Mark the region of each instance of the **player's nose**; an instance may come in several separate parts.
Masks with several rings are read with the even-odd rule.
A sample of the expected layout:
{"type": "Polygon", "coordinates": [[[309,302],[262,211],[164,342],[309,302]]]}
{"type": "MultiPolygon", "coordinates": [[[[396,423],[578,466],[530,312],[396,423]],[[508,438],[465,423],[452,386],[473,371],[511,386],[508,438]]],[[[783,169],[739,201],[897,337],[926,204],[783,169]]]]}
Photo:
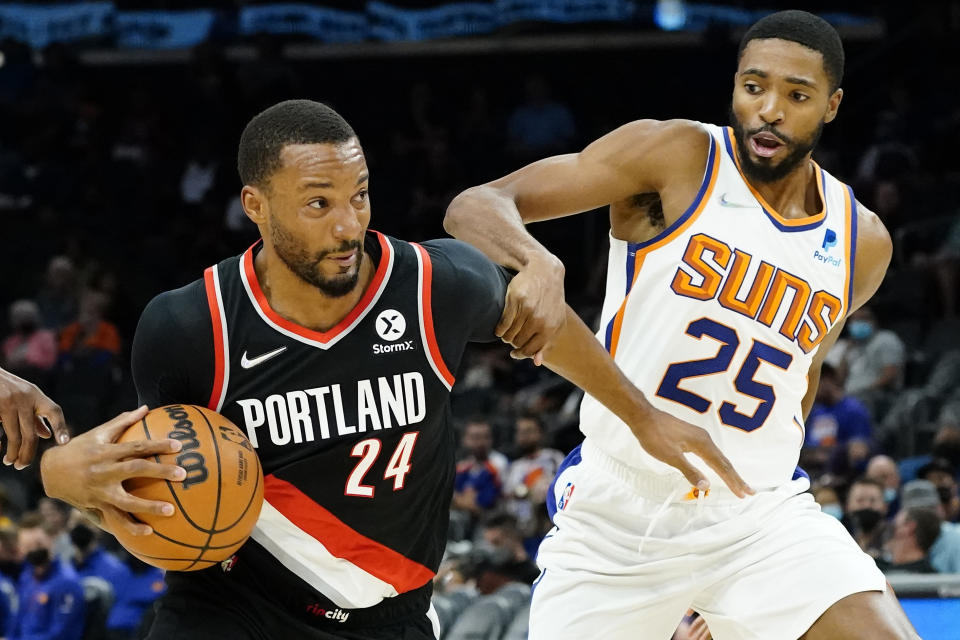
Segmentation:
{"type": "Polygon", "coordinates": [[[359,216],[352,206],[338,207],[333,213],[333,230],[334,236],[338,239],[343,239],[352,240],[357,238],[362,231],[363,227],[359,216]]]}
{"type": "Polygon", "coordinates": [[[759,113],[760,118],[767,124],[774,124],[782,122],[784,117],[781,98],[770,91],[761,103],[759,113]]]}

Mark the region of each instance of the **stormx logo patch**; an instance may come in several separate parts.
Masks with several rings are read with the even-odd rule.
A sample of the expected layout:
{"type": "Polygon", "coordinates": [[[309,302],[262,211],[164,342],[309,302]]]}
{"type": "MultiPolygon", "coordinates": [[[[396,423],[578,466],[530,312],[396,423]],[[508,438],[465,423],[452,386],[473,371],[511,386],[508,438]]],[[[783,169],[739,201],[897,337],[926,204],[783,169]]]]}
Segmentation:
{"type": "MultiPolygon", "coordinates": [[[[398,311],[391,309],[386,309],[379,314],[375,322],[375,326],[379,337],[389,342],[395,342],[404,335],[406,328],[406,322],[404,316],[398,311]]],[[[412,339],[392,344],[372,344],[372,350],[374,354],[382,354],[413,350],[415,348],[412,339]]]]}
{"type": "Polygon", "coordinates": [[[821,247],[823,251],[815,250],[813,257],[826,266],[840,267],[843,262],[841,258],[829,255],[831,249],[837,245],[837,235],[835,231],[831,229],[826,229],[823,241],[821,247]]]}

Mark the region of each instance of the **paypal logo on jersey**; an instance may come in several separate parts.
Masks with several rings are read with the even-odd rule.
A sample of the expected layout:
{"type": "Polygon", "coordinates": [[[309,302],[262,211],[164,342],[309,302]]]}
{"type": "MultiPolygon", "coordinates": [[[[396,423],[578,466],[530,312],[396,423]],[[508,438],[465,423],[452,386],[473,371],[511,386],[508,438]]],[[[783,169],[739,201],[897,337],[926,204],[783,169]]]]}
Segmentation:
{"type": "Polygon", "coordinates": [[[823,254],[819,250],[815,250],[813,257],[825,265],[836,267],[842,266],[842,259],[838,257],[827,255],[833,247],[837,245],[837,235],[835,231],[831,229],[826,229],[823,241],[821,247],[823,254]]]}
{"type": "Polygon", "coordinates": [[[836,233],[834,230],[827,228],[825,234],[821,248],[828,252],[833,247],[837,244],[837,238],[836,233]]]}

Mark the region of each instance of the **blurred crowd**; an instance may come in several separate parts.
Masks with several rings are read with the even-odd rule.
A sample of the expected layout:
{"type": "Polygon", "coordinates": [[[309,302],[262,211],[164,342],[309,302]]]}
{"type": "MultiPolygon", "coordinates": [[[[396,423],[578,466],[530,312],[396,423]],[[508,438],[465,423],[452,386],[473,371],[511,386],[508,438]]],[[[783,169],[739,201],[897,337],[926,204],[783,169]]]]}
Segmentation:
{"type": "MultiPolygon", "coordinates": [[[[372,171],[373,228],[410,240],[441,236],[444,207],[458,191],[543,156],[573,151],[621,123],[640,117],[687,117],[724,123],[735,51],[729,43],[708,41],[698,51],[613,51],[573,55],[346,61],[288,61],[275,40],[259,39],[254,60],[227,60],[215,46],[199,47],[186,64],[148,66],[85,66],[62,44],[35,53],[12,41],[0,43],[0,121],[14,125],[0,128],[0,217],[7,240],[0,255],[6,318],[0,319],[0,365],[38,384],[62,405],[72,431],[81,432],[136,404],[128,369],[129,348],[139,313],[152,295],[197,279],[205,266],[245,249],[258,235],[240,208],[234,155],[240,129],[252,114],[280,99],[303,96],[332,103],[357,129],[372,171]],[[658,79],[637,69],[662,67],[669,60],[670,75],[658,79]]],[[[960,57],[939,56],[938,68],[916,63],[920,53],[852,44],[847,58],[873,57],[849,72],[841,115],[824,133],[817,162],[853,185],[860,201],[879,214],[894,236],[895,254],[888,278],[870,306],[855,313],[827,360],[800,459],[823,510],[839,519],[885,571],[960,572],[960,308],[960,161],[953,151],[960,142],[960,108],[921,90],[938,76],[956,72],[960,57]]],[[[524,599],[514,585],[534,582],[536,545],[550,527],[544,502],[561,459],[577,444],[579,391],[540,368],[512,361],[501,344],[478,345],[466,353],[452,397],[460,447],[447,555],[436,583],[438,614],[449,625],[469,608],[475,618],[521,632],[524,599]],[[467,606],[496,593],[500,599],[475,610],[467,606]]],[[[49,625],[86,607],[87,637],[135,638],[140,615],[163,589],[158,572],[141,564],[53,501],[42,498],[34,466],[21,472],[0,466],[0,606],[9,638],[25,637],[37,619],[49,625]],[[55,581],[60,607],[36,599],[42,581],[55,581]]],[[[596,324],[606,261],[606,219],[604,212],[536,226],[533,231],[567,263],[568,297],[589,323],[596,324]]]]}

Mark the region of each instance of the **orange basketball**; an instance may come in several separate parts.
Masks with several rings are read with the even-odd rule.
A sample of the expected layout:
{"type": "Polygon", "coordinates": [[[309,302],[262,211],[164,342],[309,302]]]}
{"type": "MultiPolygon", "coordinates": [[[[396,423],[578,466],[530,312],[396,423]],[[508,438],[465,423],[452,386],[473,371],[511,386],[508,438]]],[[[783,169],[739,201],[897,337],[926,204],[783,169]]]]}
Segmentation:
{"type": "Polygon", "coordinates": [[[134,536],[110,522],[106,523],[122,545],[134,555],[147,563],[167,570],[186,571],[204,569],[229,558],[249,537],[260,513],[264,492],[263,474],[258,457],[244,433],[224,417],[208,409],[191,405],[170,405],[152,410],[139,422],[131,426],[120,438],[120,442],[150,439],[175,438],[184,444],[180,452],[154,457],[155,461],[182,466],[188,474],[182,482],[140,478],[127,481],[124,486],[131,493],[141,498],[172,503],[176,509],[173,516],[142,514],[134,516],[154,528],[149,536],[134,536]]]}

